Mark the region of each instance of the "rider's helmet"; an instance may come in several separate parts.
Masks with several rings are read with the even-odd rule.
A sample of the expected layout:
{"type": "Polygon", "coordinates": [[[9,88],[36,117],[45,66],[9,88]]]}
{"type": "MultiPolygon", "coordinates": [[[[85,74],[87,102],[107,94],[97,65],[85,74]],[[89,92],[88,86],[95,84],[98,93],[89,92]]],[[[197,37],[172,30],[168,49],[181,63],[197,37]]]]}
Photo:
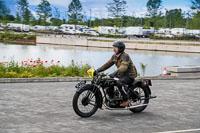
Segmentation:
{"type": "Polygon", "coordinates": [[[125,44],[121,41],[116,41],[113,45],[113,47],[118,47],[119,51],[119,53],[123,53],[126,47],[125,44]]]}

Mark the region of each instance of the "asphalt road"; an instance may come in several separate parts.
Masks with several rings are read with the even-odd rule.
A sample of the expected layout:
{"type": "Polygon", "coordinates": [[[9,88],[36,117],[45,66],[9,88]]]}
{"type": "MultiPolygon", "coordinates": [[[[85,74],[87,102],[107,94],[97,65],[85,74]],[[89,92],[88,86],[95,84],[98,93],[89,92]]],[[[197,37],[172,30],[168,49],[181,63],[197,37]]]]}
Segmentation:
{"type": "MultiPolygon", "coordinates": [[[[200,80],[188,81],[180,80],[176,81],[166,80],[160,81],[153,81],[153,85],[152,90],[153,94],[158,96],[158,98],[151,101],[147,109],[143,113],[135,114],[129,111],[117,111],[99,110],[93,117],[85,119],[80,117],[75,114],[72,108],[72,99],[75,92],[74,83],[61,82],[57,83],[36,83],[4,84],[0,84],[0,133],[73,133],[148,133],[171,131],[180,132],[179,130],[185,130],[183,132],[200,133],[200,80]]],[[[165,132],[169,133],[173,132],[165,132]]]]}

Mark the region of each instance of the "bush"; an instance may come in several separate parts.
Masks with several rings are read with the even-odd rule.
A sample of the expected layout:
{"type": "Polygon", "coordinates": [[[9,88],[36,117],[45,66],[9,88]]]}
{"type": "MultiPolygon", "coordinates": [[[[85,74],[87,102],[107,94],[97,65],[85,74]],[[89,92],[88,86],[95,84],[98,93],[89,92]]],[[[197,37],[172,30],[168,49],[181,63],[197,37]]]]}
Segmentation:
{"type": "Polygon", "coordinates": [[[81,77],[88,76],[87,71],[89,68],[90,70],[90,65],[86,64],[82,65],[83,64],[75,64],[73,60],[72,59],[71,65],[67,66],[68,67],[60,66],[60,61],[54,62],[53,60],[49,62],[47,61],[41,61],[40,59],[36,60],[32,60],[32,59],[25,61],[21,61],[20,65],[18,62],[13,61],[13,60],[6,64],[0,63],[0,78],[24,78],[43,77],[65,77],[72,76],[70,77],[79,76],[81,77]]]}
{"type": "Polygon", "coordinates": [[[36,39],[36,35],[21,34],[17,34],[5,33],[0,33],[0,40],[19,40],[23,39],[30,40],[35,40],[36,39]]]}

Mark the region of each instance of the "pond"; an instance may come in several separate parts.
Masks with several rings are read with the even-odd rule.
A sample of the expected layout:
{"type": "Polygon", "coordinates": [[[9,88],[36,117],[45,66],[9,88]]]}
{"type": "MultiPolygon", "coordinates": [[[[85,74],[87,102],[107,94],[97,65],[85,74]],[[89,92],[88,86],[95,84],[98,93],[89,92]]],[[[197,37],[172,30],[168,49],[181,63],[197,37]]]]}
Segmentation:
{"type": "MultiPolygon", "coordinates": [[[[46,60],[50,61],[51,60],[60,61],[62,65],[67,65],[71,64],[72,59],[77,64],[84,64],[89,63],[92,67],[97,68],[104,64],[105,63],[110,59],[113,54],[113,53],[112,49],[100,48],[75,47],[68,46],[48,45],[42,45],[42,44],[34,46],[26,45],[8,45],[1,43],[0,44],[0,62],[7,62],[13,59],[16,61],[20,62],[23,60],[31,59],[31,58],[35,60],[39,58],[42,60],[46,60]]],[[[139,73],[141,73],[141,69],[140,64],[142,63],[147,65],[145,75],[148,76],[153,76],[162,74],[163,68],[163,67],[172,66],[178,66],[199,65],[200,67],[200,54],[185,53],[167,52],[144,51],[134,50],[127,50],[125,51],[129,54],[133,61],[139,73]]],[[[116,66],[114,66],[107,71],[105,71],[109,73],[112,72],[116,70],[116,66]]]]}

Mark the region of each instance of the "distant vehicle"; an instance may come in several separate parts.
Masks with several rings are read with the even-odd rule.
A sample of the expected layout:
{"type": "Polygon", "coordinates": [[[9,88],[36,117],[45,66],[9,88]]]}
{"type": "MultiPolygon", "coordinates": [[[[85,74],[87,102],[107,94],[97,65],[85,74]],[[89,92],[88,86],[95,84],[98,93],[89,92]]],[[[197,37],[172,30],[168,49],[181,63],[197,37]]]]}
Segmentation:
{"type": "Polygon", "coordinates": [[[190,35],[200,35],[200,30],[187,30],[187,34],[190,35]]]}
{"type": "Polygon", "coordinates": [[[186,34],[187,34],[187,30],[184,28],[174,28],[172,29],[171,30],[171,34],[177,36],[182,36],[186,34]]]}
{"type": "Polygon", "coordinates": [[[5,29],[2,27],[0,27],[0,31],[3,31],[5,29]]]}
{"type": "Polygon", "coordinates": [[[168,38],[173,38],[174,36],[175,35],[167,34],[164,36],[168,38]]]}
{"type": "Polygon", "coordinates": [[[29,32],[30,30],[30,26],[28,25],[23,24],[11,23],[7,23],[6,27],[11,30],[17,31],[20,32],[24,32],[22,31],[26,32],[29,32]]]}
{"type": "Polygon", "coordinates": [[[100,35],[98,31],[94,30],[89,30],[84,33],[91,35],[98,36],[100,35]]]}
{"type": "Polygon", "coordinates": [[[44,31],[45,30],[45,26],[37,25],[35,25],[33,29],[35,31],[44,31]]]}
{"type": "Polygon", "coordinates": [[[143,29],[143,37],[147,37],[147,38],[151,35],[155,33],[155,31],[153,27],[149,28],[151,29],[143,29]]]}
{"type": "Polygon", "coordinates": [[[143,37],[143,27],[127,27],[125,30],[124,35],[128,37],[134,36],[139,37],[143,37]]]}
{"type": "Polygon", "coordinates": [[[73,34],[82,34],[83,32],[79,29],[84,28],[88,27],[86,26],[78,25],[65,24],[61,25],[63,34],[64,33],[73,34]]]}
{"type": "Polygon", "coordinates": [[[103,26],[99,26],[97,31],[101,34],[108,34],[115,35],[117,32],[117,28],[115,27],[103,26]]]}
{"type": "Polygon", "coordinates": [[[156,33],[159,34],[171,34],[171,29],[169,28],[159,28],[156,33]]]}
{"type": "Polygon", "coordinates": [[[63,32],[63,27],[58,27],[53,29],[55,30],[53,31],[58,32],[63,32]]]}

